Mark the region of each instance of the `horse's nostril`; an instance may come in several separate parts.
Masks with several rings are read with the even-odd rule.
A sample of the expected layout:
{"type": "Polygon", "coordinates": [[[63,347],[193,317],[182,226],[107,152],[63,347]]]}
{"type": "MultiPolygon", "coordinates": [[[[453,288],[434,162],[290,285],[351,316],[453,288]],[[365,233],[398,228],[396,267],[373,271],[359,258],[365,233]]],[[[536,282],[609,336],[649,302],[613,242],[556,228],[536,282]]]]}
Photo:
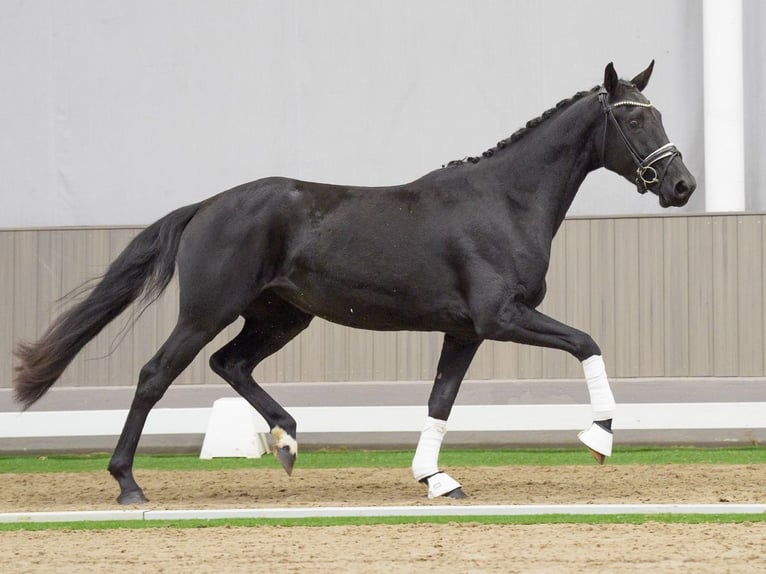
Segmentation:
{"type": "Polygon", "coordinates": [[[687,196],[691,194],[694,190],[694,184],[690,184],[685,180],[680,180],[675,186],[675,190],[678,195],[684,197],[682,196],[687,196]]]}

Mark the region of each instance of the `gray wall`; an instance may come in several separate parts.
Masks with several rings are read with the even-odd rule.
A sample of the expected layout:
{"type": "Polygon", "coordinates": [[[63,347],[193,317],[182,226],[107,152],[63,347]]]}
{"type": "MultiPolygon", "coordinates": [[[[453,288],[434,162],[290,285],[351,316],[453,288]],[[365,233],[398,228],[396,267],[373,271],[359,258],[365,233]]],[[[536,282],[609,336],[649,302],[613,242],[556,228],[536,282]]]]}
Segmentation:
{"type": "MultiPolygon", "coordinates": [[[[384,1],[328,0],[320,2],[134,0],[130,2],[28,0],[23,2],[1,1],[0,12],[0,227],[145,224],[173,209],[245,181],[276,174],[330,182],[379,185],[408,181],[454,158],[479,153],[561,99],[601,82],[605,64],[612,59],[623,76],[631,77],[655,57],[658,66],[646,94],[663,110],[667,130],[700,182],[700,191],[684,212],[704,210],[701,2],[694,0],[603,1],[599,0],[384,1]]],[[[747,103],[747,208],[766,210],[763,158],[766,146],[762,136],[764,47],[760,32],[766,23],[766,9],[760,0],[745,0],[747,103]]],[[[602,171],[589,178],[574,205],[573,214],[634,214],[660,211],[655,199],[639,196],[614,175],[602,171]]]]}
{"type": "MultiPolygon", "coordinates": [[[[766,261],[765,236],[766,214],[739,215],[601,218],[573,218],[566,221],[555,239],[544,312],[591,333],[600,344],[612,378],[711,377],[766,377],[766,261]]],[[[11,351],[16,340],[37,338],[62,306],[53,302],[89,278],[99,274],[137,232],[137,228],[70,229],[0,231],[0,269],[10,273],[0,283],[0,387],[10,387],[12,375],[11,351]]],[[[428,380],[434,377],[442,335],[429,333],[382,333],[352,330],[316,320],[303,335],[255,370],[261,382],[316,381],[428,380]]],[[[163,298],[139,318],[132,329],[126,327],[136,316],[135,309],[116,321],[84,349],[66,372],[59,386],[133,386],[141,366],[151,357],[172,328],[177,314],[177,287],[174,283],[163,298]]],[[[582,379],[581,364],[562,352],[489,341],[482,346],[467,377],[473,379],[582,379]]],[[[221,383],[207,367],[207,357],[237,332],[236,323],[209,345],[179,379],[182,384],[221,383]]]]}

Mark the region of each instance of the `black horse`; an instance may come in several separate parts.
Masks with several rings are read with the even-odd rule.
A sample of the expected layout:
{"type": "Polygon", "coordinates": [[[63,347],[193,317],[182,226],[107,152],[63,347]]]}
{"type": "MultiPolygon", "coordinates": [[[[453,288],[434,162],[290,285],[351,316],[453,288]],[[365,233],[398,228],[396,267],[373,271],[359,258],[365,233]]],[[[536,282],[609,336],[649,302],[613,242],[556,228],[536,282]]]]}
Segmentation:
{"type": "Polygon", "coordinates": [[[579,436],[600,463],[612,450],[611,419],[615,407],[598,346],[590,336],[536,311],[544,296],[552,240],[587,173],[603,166],[625,177],[642,192],[653,191],[663,207],[685,205],[696,184],[663,128],[660,115],[643,94],[655,62],[629,82],[619,79],[611,63],[606,67],[603,85],[567,98],[481,156],[455,161],[410,183],[394,187],[366,188],[312,183],[283,178],[267,178],[240,186],[201,202],[175,210],[141,232],[115,260],[87,298],[57,317],[37,343],[18,345],[15,390],[17,399],[27,408],[48,390],[83,346],[140,296],[149,302],[166,288],[178,265],[180,289],[179,317],[172,333],[140,372],[136,393],[108,469],[120,485],[119,503],[140,503],[146,500],[132,473],[134,455],[147,415],[177,376],[219,332],[241,315],[245,320],[241,333],[212,356],[209,364],[266,419],[274,435],[276,455],[290,474],[297,454],[296,421],[250,376],[256,365],[303,331],[315,316],[350,327],[378,330],[440,331],[446,334],[429,404],[429,415],[412,463],[414,478],[428,484],[430,496],[463,496],[459,483],[437,469],[437,459],[447,419],[469,364],[484,338],[562,349],[582,361],[594,412],[593,425],[579,436]]]}

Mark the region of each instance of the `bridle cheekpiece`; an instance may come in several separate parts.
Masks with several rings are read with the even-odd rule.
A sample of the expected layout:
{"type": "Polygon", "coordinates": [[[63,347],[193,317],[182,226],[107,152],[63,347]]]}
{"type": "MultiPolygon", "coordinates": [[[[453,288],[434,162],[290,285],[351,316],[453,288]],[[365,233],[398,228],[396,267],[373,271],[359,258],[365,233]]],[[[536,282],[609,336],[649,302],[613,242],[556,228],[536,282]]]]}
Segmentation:
{"type": "Polygon", "coordinates": [[[611,120],[626,146],[636,167],[636,178],[635,182],[639,193],[643,194],[648,191],[650,185],[661,182],[664,177],[668,167],[675,157],[681,157],[681,153],[674,144],[668,143],[660,147],[643,158],[631,143],[614,116],[613,109],[622,106],[634,106],[648,108],[654,107],[650,102],[640,102],[629,100],[623,100],[613,103],[609,103],[607,89],[602,87],[599,93],[599,100],[606,117],[601,148],[602,163],[605,167],[605,152],[607,128],[611,120]],[[665,159],[669,159],[659,171],[654,164],[665,159]]]}

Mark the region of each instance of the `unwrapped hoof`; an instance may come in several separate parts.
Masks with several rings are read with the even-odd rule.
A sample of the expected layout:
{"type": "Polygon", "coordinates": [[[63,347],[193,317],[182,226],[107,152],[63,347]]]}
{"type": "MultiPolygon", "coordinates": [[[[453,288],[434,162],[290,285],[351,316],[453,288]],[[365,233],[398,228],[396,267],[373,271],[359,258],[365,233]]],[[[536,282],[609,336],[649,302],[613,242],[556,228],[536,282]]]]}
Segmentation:
{"type": "Polygon", "coordinates": [[[122,505],[126,505],[143,504],[148,502],[148,500],[145,496],[141,489],[125,492],[121,492],[117,499],[117,502],[122,505]]]}
{"type": "Polygon", "coordinates": [[[284,446],[275,448],[274,453],[283,468],[289,476],[291,476],[296,459],[296,455],[291,452],[289,446],[284,446]]]}
{"type": "Polygon", "coordinates": [[[449,492],[444,495],[443,496],[454,499],[463,499],[467,498],[467,496],[463,491],[461,487],[459,487],[449,492]]]}
{"type": "Polygon", "coordinates": [[[605,461],[606,456],[596,451],[591,448],[587,448],[595,460],[599,465],[603,465],[605,461]]]}

